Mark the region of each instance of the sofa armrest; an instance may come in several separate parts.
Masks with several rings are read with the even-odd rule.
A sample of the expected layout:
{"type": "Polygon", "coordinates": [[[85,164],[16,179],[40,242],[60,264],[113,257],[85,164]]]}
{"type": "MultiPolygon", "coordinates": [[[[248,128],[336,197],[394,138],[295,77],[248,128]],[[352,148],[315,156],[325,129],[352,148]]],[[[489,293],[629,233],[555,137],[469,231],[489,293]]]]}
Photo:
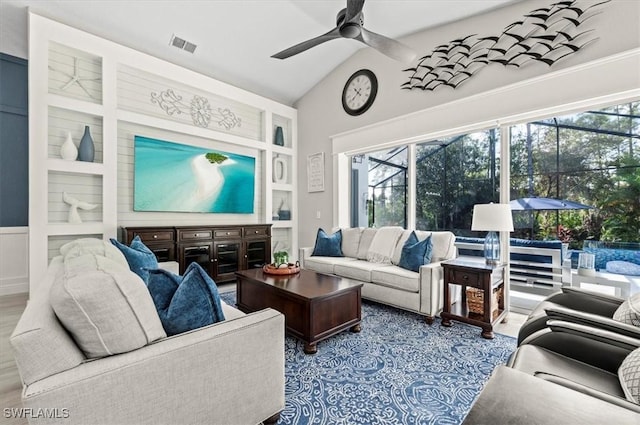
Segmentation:
{"type": "Polygon", "coordinates": [[[593,298],[599,299],[606,302],[613,303],[620,305],[624,301],[622,298],[618,297],[582,289],[578,287],[562,287],[562,293],[568,293],[586,296],[593,298]]]}
{"type": "Polygon", "coordinates": [[[438,315],[443,310],[444,294],[443,278],[444,276],[443,269],[440,262],[420,266],[419,271],[420,310],[420,312],[431,317],[438,315]]]}
{"type": "MultiPolygon", "coordinates": [[[[275,310],[266,309],[261,311],[167,338],[130,352],[86,362],[77,367],[33,383],[23,390],[23,405],[30,408],[54,407],[67,409],[69,415],[64,424],[115,424],[237,423],[256,424],[282,410],[284,406],[284,316],[275,310]]],[[[54,423],[57,419],[39,419],[38,423],[54,423]]]]}
{"type": "Polygon", "coordinates": [[[547,316],[551,319],[580,324],[612,332],[640,340],[640,328],[599,315],[573,310],[557,305],[553,305],[545,309],[547,316]]]}
{"type": "Polygon", "coordinates": [[[304,268],[304,263],[305,259],[309,258],[313,252],[313,247],[302,247],[304,248],[299,248],[299,259],[301,268],[304,268]]]}

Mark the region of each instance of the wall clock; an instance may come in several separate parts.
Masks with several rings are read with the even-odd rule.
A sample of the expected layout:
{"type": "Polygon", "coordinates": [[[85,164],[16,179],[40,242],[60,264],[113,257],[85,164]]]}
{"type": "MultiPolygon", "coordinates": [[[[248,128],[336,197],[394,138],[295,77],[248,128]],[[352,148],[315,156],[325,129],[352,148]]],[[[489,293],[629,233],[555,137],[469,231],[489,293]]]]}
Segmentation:
{"type": "Polygon", "coordinates": [[[357,71],[350,77],[346,83],[342,93],[342,104],[345,111],[350,115],[354,116],[362,114],[370,108],[374,101],[377,93],[378,85],[376,75],[371,71],[366,69],[362,69],[357,71]]]}

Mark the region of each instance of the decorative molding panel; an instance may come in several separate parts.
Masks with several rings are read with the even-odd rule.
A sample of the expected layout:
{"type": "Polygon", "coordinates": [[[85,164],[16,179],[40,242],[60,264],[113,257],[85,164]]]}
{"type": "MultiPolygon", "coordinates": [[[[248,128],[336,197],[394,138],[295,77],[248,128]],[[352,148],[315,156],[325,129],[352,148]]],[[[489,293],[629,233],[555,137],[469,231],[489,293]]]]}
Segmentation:
{"type": "Polygon", "coordinates": [[[19,293],[25,293],[29,291],[28,261],[29,257],[28,242],[28,227],[5,227],[0,229],[0,296],[19,293]]]}

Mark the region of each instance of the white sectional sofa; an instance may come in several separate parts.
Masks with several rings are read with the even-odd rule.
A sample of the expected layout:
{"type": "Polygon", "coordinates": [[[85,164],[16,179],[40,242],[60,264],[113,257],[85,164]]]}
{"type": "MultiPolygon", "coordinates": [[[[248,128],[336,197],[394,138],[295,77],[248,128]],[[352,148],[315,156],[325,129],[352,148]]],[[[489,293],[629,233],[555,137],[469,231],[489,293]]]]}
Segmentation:
{"type": "Polygon", "coordinates": [[[440,263],[444,260],[456,258],[455,235],[447,231],[437,232],[415,231],[420,242],[431,235],[433,246],[431,263],[421,266],[417,273],[398,266],[404,244],[412,231],[397,227],[383,227],[378,229],[372,228],[342,228],[342,249],[343,257],[312,256],[314,247],[301,248],[299,255],[302,267],[322,273],[331,274],[356,280],[363,282],[362,297],[385,304],[415,312],[425,316],[425,320],[430,324],[443,307],[443,271],[440,263]],[[389,256],[385,259],[380,257],[380,247],[388,247],[389,256]]]}
{"type": "MultiPolygon", "coordinates": [[[[52,260],[46,276],[37,293],[33,294],[10,339],[14,355],[23,383],[22,402],[27,411],[29,423],[44,424],[168,425],[179,424],[241,424],[276,423],[284,406],[284,315],[272,309],[246,314],[222,302],[225,321],[169,337],[161,336],[138,349],[98,358],[88,358],[54,312],[50,290],[55,281],[68,278],[69,267],[61,255],[52,260]]],[[[111,280],[140,279],[135,273],[122,269],[107,269],[79,271],[76,267],[73,271],[77,278],[108,286],[111,280]]],[[[140,322],[161,324],[154,310],[155,319],[146,318],[140,322]]],[[[105,296],[103,307],[108,314],[110,306],[105,296]]],[[[130,290],[126,295],[129,301],[133,298],[130,290]]]]}

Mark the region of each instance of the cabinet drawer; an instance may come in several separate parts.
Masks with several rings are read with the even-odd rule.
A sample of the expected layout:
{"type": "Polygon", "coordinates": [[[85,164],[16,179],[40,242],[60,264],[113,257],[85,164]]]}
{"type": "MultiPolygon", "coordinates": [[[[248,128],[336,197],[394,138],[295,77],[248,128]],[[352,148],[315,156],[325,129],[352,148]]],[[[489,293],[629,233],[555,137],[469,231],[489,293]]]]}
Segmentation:
{"type": "Polygon", "coordinates": [[[190,240],[212,240],[212,233],[211,229],[182,229],[178,231],[178,237],[179,241],[190,240]]]}
{"type": "Polygon", "coordinates": [[[267,226],[261,226],[259,227],[245,227],[244,230],[244,236],[247,237],[268,236],[269,234],[269,227],[267,226]]]}
{"type": "Polygon", "coordinates": [[[215,229],[214,232],[214,236],[219,239],[222,238],[226,238],[231,237],[238,238],[242,236],[242,232],[241,228],[230,228],[226,229],[215,229]]]}
{"type": "Polygon", "coordinates": [[[172,242],[174,239],[174,235],[173,230],[160,230],[156,231],[138,231],[134,232],[134,237],[135,235],[139,236],[144,243],[165,242],[172,242]]]}
{"type": "Polygon", "coordinates": [[[478,287],[480,283],[480,274],[476,272],[467,271],[461,270],[453,270],[450,275],[451,279],[450,283],[453,283],[478,287]]]}

